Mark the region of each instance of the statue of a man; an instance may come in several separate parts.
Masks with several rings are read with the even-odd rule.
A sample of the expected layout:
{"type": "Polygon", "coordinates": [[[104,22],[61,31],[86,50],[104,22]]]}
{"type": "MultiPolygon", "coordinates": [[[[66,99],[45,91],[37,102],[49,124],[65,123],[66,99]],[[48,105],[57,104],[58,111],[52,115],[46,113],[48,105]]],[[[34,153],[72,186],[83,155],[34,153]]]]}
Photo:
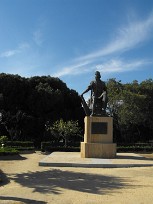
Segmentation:
{"type": "Polygon", "coordinates": [[[107,100],[108,102],[107,95],[107,88],[104,82],[100,79],[101,77],[100,73],[101,72],[97,71],[95,73],[95,80],[91,82],[87,89],[81,94],[82,99],[83,98],[83,94],[87,93],[90,89],[91,91],[91,95],[90,104],[92,107],[92,111],[91,116],[101,116],[106,114],[107,100]]]}

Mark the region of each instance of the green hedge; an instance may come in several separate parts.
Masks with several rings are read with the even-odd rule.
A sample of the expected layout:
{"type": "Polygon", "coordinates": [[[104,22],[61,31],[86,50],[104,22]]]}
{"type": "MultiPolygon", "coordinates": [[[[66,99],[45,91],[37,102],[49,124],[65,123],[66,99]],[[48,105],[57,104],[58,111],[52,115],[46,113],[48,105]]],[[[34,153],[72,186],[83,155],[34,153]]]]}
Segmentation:
{"type": "Polygon", "coordinates": [[[20,151],[29,150],[34,150],[34,143],[30,141],[8,141],[5,143],[5,147],[9,147],[14,148],[20,151]]]}
{"type": "Polygon", "coordinates": [[[14,152],[16,151],[18,153],[23,151],[27,151],[31,150],[30,151],[35,149],[34,144],[33,142],[29,141],[6,141],[4,145],[4,149],[3,147],[2,149],[0,145],[1,151],[2,153],[5,149],[7,151],[7,155],[9,151],[11,155],[13,151],[14,152]]]}
{"type": "MultiPolygon", "coordinates": [[[[141,151],[149,152],[153,152],[153,144],[149,143],[139,143],[133,144],[133,143],[131,144],[117,144],[117,152],[143,152],[141,151]]],[[[42,142],[41,145],[41,150],[42,152],[47,151],[47,152],[62,151],[80,151],[80,145],[76,146],[78,147],[74,146],[65,148],[66,147],[59,146],[54,143],[54,144],[50,142],[42,142]]]]}
{"type": "Polygon", "coordinates": [[[59,142],[57,145],[57,143],[47,142],[41,142],[41,151],[45,151],[47,149],[45,148],[52,147],[58,147],[59,146],[59,142]]]}
{"type": "Polygon", "coordinates": [[[5,144],[5,146],[14,147],[33,147],[34,149],[34,143],[30,141],[7,141],[5,144]]]}
{"type": "Polygon", "coordinates": [[[140,152],[144,151],[149,152],[153,151],[153,143],[133,143],[125,144],[121,143],[123,144],[117,144],[117,152],[140,152]]]}
{"type": "Polygon", "coordinates": [[[140,147],[144,147],[149,146],[153,147],[153,143],[118,143],[117,146],[120,147],[130,147],[128,146],[132,147],[130,146],[140,147]]]}
{"type": "Polygon", "coordinates": [[[117,152],[142,152],[143,151],[148,152],[152,152],[153,150],[153,146],[139,146],[135,145],[137,146],[120,146],[118,147],[117,145],[117,152]]]}
{"type": "Polygon", "coordinates": [[[36,149],[33,147],[14,147],[16,150],[21,151],[28,151],[31,150],[29,151],[36,149]]]}
{"type": "Polygon", "coordinates": [[[17,154],[20,152],[14,148],[8,147],[2,147],[4,148],[0,148],[0,156],[7,155],[12,155],[17,154]]]}

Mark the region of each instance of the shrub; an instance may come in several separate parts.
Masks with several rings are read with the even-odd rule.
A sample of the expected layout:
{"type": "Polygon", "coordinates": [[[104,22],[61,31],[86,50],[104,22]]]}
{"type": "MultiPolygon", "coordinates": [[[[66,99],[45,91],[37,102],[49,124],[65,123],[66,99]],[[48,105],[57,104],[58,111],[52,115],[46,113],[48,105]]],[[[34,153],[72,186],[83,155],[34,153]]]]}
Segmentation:
{"type": "MultiPolygon", "coordinates": [[[[153,152],[153,144],[149,143],[139,143],[135,144],[118,144],[117,147],[117,152],[143,152],[141,151],[149,152],[153,152]]],[[[41,145],[41,150],[42,152],[46,151],[50,152],[59,151],[80,151],[80,143],[77,143],[77,147],[76,145],[65,147],[59,146],[59,142],[57,145],[57,143],[47,142],[42,142],[41,145]]]]}
{"type": "Polygon", "coordinates": [[[34,150],[34,143],[30,141],[7,141],[6,144],[7,147],[15,148],[17,150],[22,151],[29,150],[27,151],[31,150],[34,150]]]}
{"type": "Polygon", "coordinates": [[[34,149],[34,143],[30,141],[7,141],[6,144],[7,146],[12,147],[27,147],[25,148],[29,147],[33,147],[34,149]]]}
{"type": "MultiPolygon", "coordinates": [[[[5,152],[5,150],[8,154],[8,152],[12,153],[10,152],[15,152],[19,153],[17,152],[22,151],[29,150],[27,151],[32,150],[34,150],[34,143],[30,141],[10,141],[4,140],[6,141],[5,144],[3,148],[1,148],[1,152],[5,152]]],[[[5,139],[4,137],[5,137],[4,135],[3,138],[1,139],[5,139]]],[[[3,142],[2,144],[4,144],[3,142]]]]}
{"type": "Polygon", "coordinates": [[[0,148],[0,156],[5,155],[12,155],[17,154],[20,152],[14,148],[6,147],[2,147],[4,148],[0,148]]]}
{"type": "Polygon", "coordinates": [[[0,142],[1,146],[2,144],[6,145],[5,144],[8,140],[7,136],[0,136],[0,142]]]}
{"type": "Polygon", "coordinates": [[[139,152],[144,151],[149,152],[153,151],[153,145],[150,143],[138,143],[134,144],[118,144],[117,147],[117,152],[139,152]]]}

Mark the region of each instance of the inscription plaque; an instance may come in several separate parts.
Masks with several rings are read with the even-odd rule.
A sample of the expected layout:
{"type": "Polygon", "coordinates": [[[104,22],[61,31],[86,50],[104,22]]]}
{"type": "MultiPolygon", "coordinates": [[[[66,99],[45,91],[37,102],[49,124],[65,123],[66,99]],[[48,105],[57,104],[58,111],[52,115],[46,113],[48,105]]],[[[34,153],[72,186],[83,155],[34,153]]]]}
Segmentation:
{"type": "Polygon", "coordinates": [[[91,134],[107,134],[107,122],[92,122],[91,125],[91,134]]]}

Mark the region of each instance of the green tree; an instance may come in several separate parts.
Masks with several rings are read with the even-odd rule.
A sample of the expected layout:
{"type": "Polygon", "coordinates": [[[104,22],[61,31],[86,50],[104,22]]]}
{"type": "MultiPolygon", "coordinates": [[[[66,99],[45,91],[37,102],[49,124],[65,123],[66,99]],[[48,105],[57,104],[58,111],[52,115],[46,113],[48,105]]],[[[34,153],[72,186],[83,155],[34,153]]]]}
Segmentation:
{"type": "Polygon", "coordinates": [[[122,104],[123,102],[122,97],[122,93],[124,88],[123,85],[120,80],[118,81],[114,78],[110,79],[109,79],[106,84],[107,84],[108,96],[108,114],[113,117],[113,133],[114,137],[113,137],[115,142],[121,141],[122,140],[121,129],[119,122],[119,118],[118,115],[119,108],[122,104]]]}
{"type": "Polygon", "coordinates": [[[79,137],[77,136],[81,137],[81,130],[79,126],[78,125],[78,121],[71,121],[73,120],[65,122],[64,123],[63,119],[59,119],[61,120],[55,122],[50,128],[50,130],[54,135],[56,137],[61,138],[63,139],[65,143],[65,147],[69,146],[68,145],[68,142],[71,140],[75,140],[74,136],[75,137],[79,137]]]}
{"type": "Polygon", "coordinates": [[[58,78],[53,77],[49,76],[38,76],[27,78],[20,77],[19,75],[14,75],[2,73],[0,76],[0,110],[3,114],[3,119],[0,123],[0,131],[3,132],[8,132],[8,136],[12,139],[20,139],[22,140],[31,138],[32,140],[43,139],[44,131],[45,127],[46,120],[52,123],[61,118],[65,120],[77,120],[81,121],[83,113],[81,106],[81,102],[80,98],[78,94],[75,90],[70,90],[63,81],[58,78]],[[3,128],[7,130],[3,131],[3,128]]]}
{"type": "Polygon", "coordinates": [[[122,84],[121,81],[116,81],[116,79],[110,79],[107,84],[108,84],[108,89],[109,103],[108,103],[111,115],[114,119],[114,134],[117,142],[128,142],[147,141],[151,139],[152,138],[153,120],[153,81],[151,80],[147,80],[143,82],[140,84],[135,80],[131,83],[126,84],[122,84]]]}
{"type": "Polygon", "coordinates": [[[143,95],[138,94],[130,92],[125,90],[124,92],[123,90],[122,96],[123,104],[118,107],[118,121],[120,128],[122,136],[126,142],[132,142],[141,141],[141,132],[139,128],[140,127],[143,125],[146,119],[145,107],[145,103],[146,97],[143,95]]]}

